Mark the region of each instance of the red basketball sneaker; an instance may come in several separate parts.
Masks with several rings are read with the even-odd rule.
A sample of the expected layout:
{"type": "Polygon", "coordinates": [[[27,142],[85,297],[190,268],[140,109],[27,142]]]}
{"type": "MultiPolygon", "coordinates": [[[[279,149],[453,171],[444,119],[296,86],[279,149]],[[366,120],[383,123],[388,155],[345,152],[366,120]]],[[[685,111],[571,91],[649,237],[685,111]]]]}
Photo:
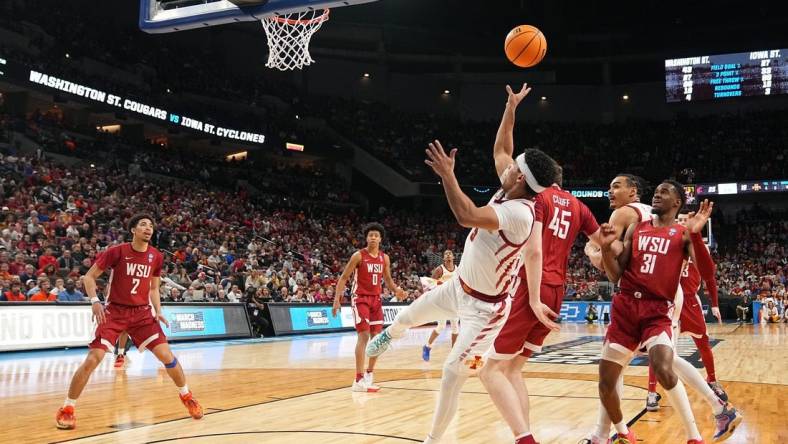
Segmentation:
{"type": "Polygon", "coordinates": [[[193,398],[191,391],[187,395],[179,395],[182,402],[187,408],[192,418],[197,419],[201,419],[203,416],[203,410],[201,406],[197,400],[193,398]]]}
{"type": "Polygon", "coordinates": [[[121,368],[124,366],[125,362],[125,355],[121,354],[118,354],[116,357],[114,365],[115,368],[121,368]]]}
{"type": "Polygon", "coordinates": [[[76,420],[74,408],[73,406],[69,405],[60,408],[57,413],[56,418],[57,427],[60,429],[75,429],[76,420]]]}

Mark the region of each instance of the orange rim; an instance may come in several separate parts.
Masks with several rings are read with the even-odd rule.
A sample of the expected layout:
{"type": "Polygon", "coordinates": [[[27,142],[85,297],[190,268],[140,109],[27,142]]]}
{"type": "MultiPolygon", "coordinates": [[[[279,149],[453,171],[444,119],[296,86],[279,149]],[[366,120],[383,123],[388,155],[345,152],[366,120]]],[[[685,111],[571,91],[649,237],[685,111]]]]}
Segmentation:
{"type": "Polygon", "coordinates": [[[291,25],[306,25],[320,22],[324,21],[328,19],[330,10],[326,8],[323,13],[319,16],[312,19],[305,20],[303,19],[292,19],[279,16],[275,16],[269,17],[269,20],[275,21],[279,23],[291,25]]]}

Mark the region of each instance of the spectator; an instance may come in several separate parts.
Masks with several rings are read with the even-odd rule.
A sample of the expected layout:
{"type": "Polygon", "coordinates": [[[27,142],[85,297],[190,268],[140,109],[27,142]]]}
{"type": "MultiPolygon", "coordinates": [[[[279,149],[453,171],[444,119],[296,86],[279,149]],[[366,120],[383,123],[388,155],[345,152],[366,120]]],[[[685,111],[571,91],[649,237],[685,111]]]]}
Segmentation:
{"type": "Polygon", "coordinates": [[[71,250],[64,250],[61,257],[57,261],[59,269],[71,270],[76,263],[74,259],[71,255],[71,250]]]}
{"type": "Polygon", "coordinates": [[[86,299],[83,293],[77,290],[75,281],[69,278],[65,283],[65,288],[57,294],[57,300],[59,301],[80,302],[86,299]]]}
{"type": "Polygon", "coordinates": [[[47,247],[44,254],[38,258],[38,269],[43,270],[46,266],[51,264],[53,267],[57,268],[58,264],[58,260],[53,256],[53,252],[52,248],[47,247]]]}
{"type": "Polygon", "coordinates": [[[771,298],[767,300],[766,305],[762,310],[763,312],[761,319],[761,323],[779,323],[781,319],[780,314],[776,305],[771,298]]]}
{"type": "Polygon", "coordinates": [[[64,279],[58,277],[55,281],[55,285],[51,290],[50,292],[55,295],[58,296],[61,292],[65,290],[65,283],[64,279]]]}
{"type": "Polygon", "coordinates": [[[4,300],[10,302],[22,301],[26,301],[27,299],[25,295],[21,290],[21,283],[14,281],[10,285],[10,290],[3,294],[4,300]]]}
{"type": "Polygon", "coordinates": [[[742,294],[741,298],[736,307],[737,319],[738,323],[743,323],[747,321],[747,317],[751,310],[751,304],[749,300],[749,296],[746,294],[742,294]]]}
{"type": "Polygon", "coordinates": [[[52,294],[50,291],[50,287],[51,285],[49,279],[39,279],[39,291],[31,296],[28,301],[35,302],[44,302],[53,301],[57,300],[57,295],[52,294]]]}

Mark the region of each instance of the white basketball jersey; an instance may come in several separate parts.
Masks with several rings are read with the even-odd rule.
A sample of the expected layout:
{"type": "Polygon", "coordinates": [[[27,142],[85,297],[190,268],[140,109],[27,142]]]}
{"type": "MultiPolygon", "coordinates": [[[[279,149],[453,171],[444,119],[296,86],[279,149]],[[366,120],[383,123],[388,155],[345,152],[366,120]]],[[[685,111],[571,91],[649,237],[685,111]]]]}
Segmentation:
{"type": "Polygon", "coordinates": [[[636,203],[627,204],[628,207],[635,209],[638,213],[640,218],[640,222],[648,221],[653,219],[654,215],[652,212],[652,207],[646,204],[638,202],[634,202],[636,203]]]}
{"type": "Polygon", "coordinates": [[[450,271],[444,266],[446,265],[441,264],[442,272],[441,276],[442,277],[438,278],[438,282],[442,283],[447,281],[454,275],[457,270],[457,265],[454,266],[454,270],[450,271]]]}
{"type": "Polygon", "coordinates": [[[498,217],[499,227],[497,231],[474,228],[465,240],[462,261],[457,271],[462,281],[474,290],[489,296],[496,296],[504,293],[508,293],[521,264],[522,248],[530,235],[534,220],[533,202],[524,199],[504,200],[499,198],[499,193],[487,204],[495,210],[498,217]]]}

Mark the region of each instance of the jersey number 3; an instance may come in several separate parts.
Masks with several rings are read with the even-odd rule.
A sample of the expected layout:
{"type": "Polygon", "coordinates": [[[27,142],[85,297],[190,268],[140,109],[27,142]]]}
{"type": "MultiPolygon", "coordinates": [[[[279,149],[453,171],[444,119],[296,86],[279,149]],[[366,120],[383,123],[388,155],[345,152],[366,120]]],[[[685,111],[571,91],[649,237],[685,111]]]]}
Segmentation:
{"type": "Polygon", "coordinates": [[[554,212],[551,220],[547,228],[553,231],[554,236],[558,237],[562,239],[566,239],[570,226],[571,212],[554,208],[554,212]]]}

